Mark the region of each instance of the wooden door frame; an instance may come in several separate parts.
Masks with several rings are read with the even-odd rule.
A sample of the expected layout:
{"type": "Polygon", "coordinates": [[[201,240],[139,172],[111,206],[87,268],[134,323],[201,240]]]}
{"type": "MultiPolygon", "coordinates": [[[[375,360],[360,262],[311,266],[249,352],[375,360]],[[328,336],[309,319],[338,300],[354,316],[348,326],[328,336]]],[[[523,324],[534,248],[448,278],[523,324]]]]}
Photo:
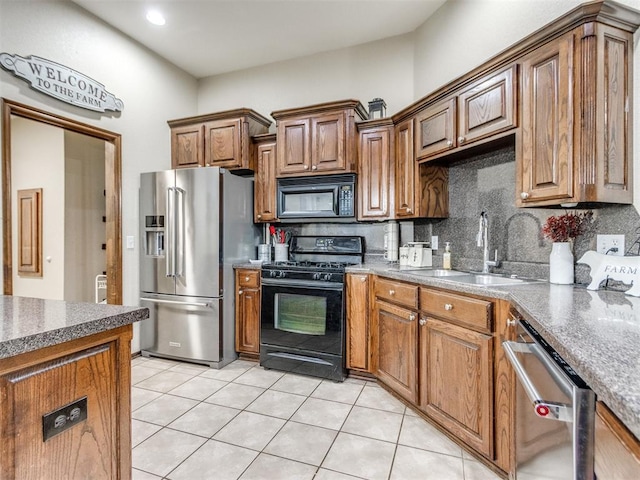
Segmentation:
{"type": "Polygon", "coordinates": [[[121,135],[10,100],[2,97],[2,209],[4,217],[3,222],[3,295],[13,295],[12,234],[11,175],[11,115],[32,120],[96,138],[105,141],[105,191],[106,213],[106,246],[107,304],[122,304],[122,231],[121,208],[121,135]]]}

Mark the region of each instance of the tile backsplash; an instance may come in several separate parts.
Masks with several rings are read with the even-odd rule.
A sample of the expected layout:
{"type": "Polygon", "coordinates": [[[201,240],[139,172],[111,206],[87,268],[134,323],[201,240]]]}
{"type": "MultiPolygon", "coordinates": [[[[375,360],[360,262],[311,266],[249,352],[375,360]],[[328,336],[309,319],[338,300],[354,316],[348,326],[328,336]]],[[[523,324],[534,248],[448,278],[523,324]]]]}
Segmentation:
{"type": "MultiPolygon", "coordinates": [[[[440,220],[424,219],[400,223],[400,245],[410,241],[430,241],[432,235],[438,235],[439,249],[434,252],[433,260],[434,266],[441,266],[445,242],[450,242],[452,253],[452,268],[464,270],[481,270],[483,249],[477,246],[476,239],[479,228],[479,216],[482,211],[487,212],[489,223],[489,238],[491,258],[497,248],[500,266],[492,271],[548,280],[549,272],[549,258],[552,242],[542,236],[541,229],[549,216],[562,214],[568,210],[560,208],[515,208],[516,186],[515,146],[512,144],[451,164],[449,172],[450,218],[440,220]]],[[[596,234],[625,234],[625,250],[634,255],[639,255],[640,244],[633,246],[640,235],[640,216],[633,205],[600,205],[593,209],[595,220],[590,231],[574,241],[574,254],[577,261],[586,250],[596,250],[596,234]]],[[[378,223],[339,224],[316,223],[312,224],[287,224],[282,226],[300,235],[359,235],[365,237],[366,254],[370,259],[381,259],[383,251],[384,222],[378,223]]],[[[589,266],[576,264],[576,283],[590,283],[589,266]]],[[[571,209],[578,212],[585,210],[571,209]]]]}

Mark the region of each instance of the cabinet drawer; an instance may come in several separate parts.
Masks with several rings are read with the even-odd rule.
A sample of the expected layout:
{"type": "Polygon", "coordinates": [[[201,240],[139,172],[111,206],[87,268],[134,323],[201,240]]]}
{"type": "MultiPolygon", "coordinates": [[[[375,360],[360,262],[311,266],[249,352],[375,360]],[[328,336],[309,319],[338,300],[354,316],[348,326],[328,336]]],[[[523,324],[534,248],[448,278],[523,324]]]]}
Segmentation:
{"type": "Polygon", "coordinates": [[[417,308],[418,292],[418,287],[416,286],[396,281],[383,279],[376,277],[374,287],[374,293],[376,297],[394,303],[408,307],[413,309],[417,308]]]}
{"type": "Polygon", "coordinates": [[[259,288],[260,284],[260,270],[239,270],[236,272],[237,278],[237,283],[239,287],[259,288]]]}
{"type": "Polygon", "coordinates": [[[424,312],[440,318],[451,320],[458,324],[466,326],[475,330],[488,332],[492,332],[492,303],[487,301],[462,296],[451,293],[436,291],[422,288],[420,291],[420,310],[424,312]]]}

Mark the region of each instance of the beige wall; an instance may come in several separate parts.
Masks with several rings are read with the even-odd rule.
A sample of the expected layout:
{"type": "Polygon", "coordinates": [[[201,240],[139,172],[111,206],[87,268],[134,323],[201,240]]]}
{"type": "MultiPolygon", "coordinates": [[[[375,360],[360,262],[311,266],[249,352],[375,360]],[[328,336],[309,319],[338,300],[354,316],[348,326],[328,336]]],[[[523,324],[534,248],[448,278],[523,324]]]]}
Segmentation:
{"type": "Polygon", "coordinates": [[[28,120],[16,118],[12,120],[12,152],[14,160],[12,167],[12,216],[13,232],[17,232],[18,217],[16,192],[23,189],[42,188],[43,192],[42,236],[43,242],[43,275],[39,277],[19,276],[17,272],[18,234],[13,234],[13,295],[53,299],[64,299],[64,268],[65,260],[64,237],[64,199],[65,195],[64,182],[64,130],[28,120]]]}
{"type": "Polygon", "coordinates": [[[354,98],[359,100],[366,106],[372,98],[381,97],[386,101],[388,114],[394,113],[413,101],[413,35],[404,35],[359,46],[272,64],[232,73],[202,79],[199,84],[198,108],[199,114],[241,107],[249,107],[268,117],[272,111],[337,100],[354,98]]]}

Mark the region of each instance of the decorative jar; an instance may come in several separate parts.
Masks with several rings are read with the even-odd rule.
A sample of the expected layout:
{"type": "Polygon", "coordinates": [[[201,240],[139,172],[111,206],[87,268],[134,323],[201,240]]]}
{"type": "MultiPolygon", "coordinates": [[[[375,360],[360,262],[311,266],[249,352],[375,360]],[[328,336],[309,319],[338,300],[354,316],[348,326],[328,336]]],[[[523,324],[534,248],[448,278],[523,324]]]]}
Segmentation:
{"type": "Polygon", "coordinates": [[[574,284],[574,258],[570,242],[553,242],[552,249],[549,260],[550,274],[549,279],[550,283],[559,284],[574,284]]]}

